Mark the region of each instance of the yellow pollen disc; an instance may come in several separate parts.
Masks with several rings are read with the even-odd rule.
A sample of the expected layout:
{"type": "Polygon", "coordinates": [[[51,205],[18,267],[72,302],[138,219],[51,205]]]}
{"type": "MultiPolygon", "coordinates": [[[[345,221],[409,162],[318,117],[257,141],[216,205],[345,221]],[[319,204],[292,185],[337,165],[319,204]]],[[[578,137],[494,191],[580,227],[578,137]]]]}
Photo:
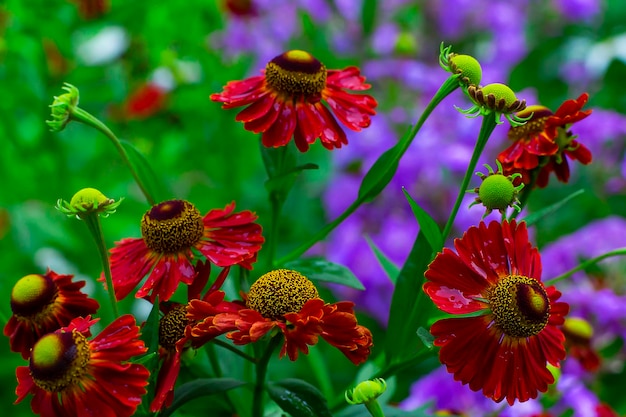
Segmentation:
{"type": "Polygon", "coordinates": [[[141,223],[141,232],[147,246],[155,252],[164,253],[175,253],[189,249],[199,242],[204,233],[204,225],[202,217],[200,213],[191,203],[181,200],[170,200],[154,206],[143,217],[141,223]]]}
{"type": "Polygon", "coordinates": [[[307,62],[311,62],[315,61],[315,58],[309,53],[305,51],[299,50],[292,50],[285,53],[286,58],[293,61],[307,62]]]}
{"type": "MultiPolygon", "coordinates": [[[[513,141],[522,140],[529,141],[535,136],[540,133],[545,129],[545,125],[546,121],[549,116],[538,117],[538,113],[534,113],[532,118],[522,125],[517,126],[513,126],[509,129],[508,134],[508,138],[513,141]]],[[[523,117],[520,112],[516,115],[523,117]]]]}
{"type": "Polygon", "coordinates": [[[322,63],[307,52],[299,50],[291,50],[280,55],[271,60],[267,65],[265,71],[265,75],[267,86],[272,90],[285,99],[296,99],[303,97],[309,100],[318,101],[321,99],[321,93],[326,86],[326,81],[327,73],[326,68],[322,63]]]}
{"type": "Polygon", "coordinates": [[[550,313],[550,301],[543,285],[538,281],[532,278],[517,275],[513,275],[502,278],[490,291],[488,298],[496,326],[509,336],[519,338],[524,338],[536,335],[544,329],[547,324],[550,313]]]}
{"type": "Polygon", "coordinates": [[[48,289],[48,283],[43,275],[33,274],[25,276],[18,281],[13,288],[11,295],[11,301],[15,303],[28,303],[37,300],[41,295],[44,292],[48,289]]]}
{"type": "Polygon", "coordinates": [[[85,373],[91,354],[90,348],[85,336],[75,330],[71,332],[51,333],[44,336],[36,343],[32,350],[29,368],[35,384],[40,388],[49,392],[62,392],[66,387],[80,385],[85,373]]]}
{"type": "Polygon", "coordinates": [[[63,354],[63,344],[58,334],[50,333],[43,336],[34,346],[31,354],[33,366],[42,367],[49,367],[55,364],[63,354]]]}
{"type": "Polygon", "coordinates": [[[282,316],[287,313],[294,312],[299,312],[306,302],[319,296],[317,289],[311,281],[301,274],[292,270],[280,269],[269,272],[262,276],[252,285],[248,294],[247,303],[247,307],[256,311],[265,317],[274,319],[282,316]]]}
{"type": "Polygon", "coordinates": [[[159,345],[169,350],[174,350],[176,342],[184,336],[185,327],[187,326],[188,322],[186,315],[187,312],[186,305],[180,305],[173,308],[166,315],[162,317],[159,323],[159,345]]]}

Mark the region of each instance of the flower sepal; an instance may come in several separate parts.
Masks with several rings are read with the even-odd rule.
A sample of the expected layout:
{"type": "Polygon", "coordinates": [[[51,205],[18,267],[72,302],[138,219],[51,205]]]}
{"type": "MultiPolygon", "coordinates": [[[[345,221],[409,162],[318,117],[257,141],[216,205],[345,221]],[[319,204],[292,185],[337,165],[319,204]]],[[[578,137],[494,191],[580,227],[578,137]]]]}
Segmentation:
{"type": "Polygon", "coordinates": [[[79,219],[83,219],[90,214],[96,214],[106,218],[111,214],[115,213],[117,209],[123,200],[121,197],[118,201],[107,197],[101,192],[94,188],[84,188],[74,194],[70,202],[61,199],[57,200],[56,209],[70,217],[74,216],[79,219]]]}

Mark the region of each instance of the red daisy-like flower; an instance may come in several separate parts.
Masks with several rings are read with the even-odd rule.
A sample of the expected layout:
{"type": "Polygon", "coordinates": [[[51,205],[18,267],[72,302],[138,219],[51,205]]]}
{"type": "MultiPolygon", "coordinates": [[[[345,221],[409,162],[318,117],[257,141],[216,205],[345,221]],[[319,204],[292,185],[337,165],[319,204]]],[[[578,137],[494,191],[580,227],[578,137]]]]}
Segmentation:
{"type": "Polygon", "coordinates": [[[99,307],[98,302],[80,291],[85,286],[85,281],[72,282],[73,275],[64,275],[58,274],[48,269],[45,275],[35,274],[27,275],[19,280],[15,285],[11,293],[11,307],[13,314],[4,328],[4,335],[10,337],[10,347],[12,351],[21,353],[24,360],[29,357],[31,349],[37,340],[46,334],[68,325],[76,317],[94,314],[99,307]]]}
{"type": "Polygon", "coordinates": [[[597,351],[592,347],[591,342],[593,334],[593,329],[590,323],[583,319],[578,317],[571,317],[566,319],[562,328],[566,339],[565,346],[569,355],[577,360],[586,371],[594,372],[598,370],[601,364],[601,358],[597,351]]]}
{"type": "Polygon", "coordinates": [[[245,80],[228,82],[222,93],[212,95],[211,100],[223,103],[225,109],[248,106],[236,115],[236,120],[243,122],[246,130],[262,134],[262,144],[267,147],[278,147],[287,145],[293,136],[297,147],[302,152],[307,151],[310,145],[320,138],[322,145],[328,149],[339,148],[348,143],[345,133],[336,121],[335,116],[348,128],[357,131],[369,126],[377,104],[376,100],[369,95],[349,93],[345,90],[366,90],[370,88],[357,67],[350,67],[340,70],[327,70],[323,64],[306,51],[291,50],[276,57],[269,62],[260,76],[254,76],[245,80]]]}
{"type": "MultiPolygon", "coordinates": [[[[170,405],[173,399],[173,390],[181,368],[181,354],[191,346],[190,339],[191,321],[186,317],[187,311],[187,305],[178,303],[162,303],[158,306],[164,314],[159,323],[159,355],[162,362],[157,379],[154,398],[150,406],[151,412],[156,412],[170,405]]],[[[189,287],[188,300],[201,299],[201,292],[208,281],[211,269],[211,263],[199,261],[195,268],[198,274],[193,284],[189,287]]],[[[220,288],[228,275],[230,268],[226,267],[220,273],[211,287],[206,293],[205,298],[220,288]]]]}
{"type": "Polygon", "coordinates": [[[498,159],[502,164],[506,175],[518,172],[522,174],[522,182],[528,184],[531,180],[531,173],[537,169],[536,187],[543,187],[547,186],[550,173],[554,171],[559,181],[566,183],[569,179],[570,171],[566,156],[573,160],[577,160],[586,165],[590,163],[592,159],[591,152],[583,145],[579,143],[569,129],[571,125],[585,118],[591,114],[591,110],[581,110],[588,100],[588,93],[583,93],[575,100],[566,100],[554,114],[546,107],[538,105],[529,106],[521,112],[516,114],[521,118],[532,116],[524,125],[511,127],[508,135],[513,144],[499,154],[498,159]]]}
{"type": "Polygon", "coordinates": [[[352,362],[357,365],[364,362],[369,355],[372,344],[372,336],[369,330],[357,322],[351,302],[325,303],[319,296],[317,290],[311,281],[296,271],[280,269],[269,272],[258,279],[251,287],[244,302],[225,302],[222,290],[214,292],[204,300],[192,300],[188,306],[188,318],[196,323],[191,329],[192,344],[202,344],[224,333],[236,344],[242,345],[257,341],[277,327],[285,337],[280,353],[280,358],[286,354],[293,362],[297,359],[299,351],[308,354],[308,347],[316,344],[320,336],[329,343],[337,348],[352,362]]]}
{"type": "Polygon", "coordinates": [[[136,294],[137,298],[148,297],[152,303],[158,294],[161,301],[168,301],[181,282],[188,285],[192,284],[196,275],[192,263],[195,250],[215,265],[222,267],[237,265],[251,269],[263,242],[261,225],[254,223],[258,216],[249,211],[234,212],[235,204],[231,203],[222,210],[218,209],[212,210],[202,217],[199,211],[189,202],[182,200],[169,200],[156,205],[144,214],[141,223],[142,238],[128,238],[116,243],[115,247],[111,249],[111,266],[112,278],[116,296],[118,300],[125,298],[147,274],[148,277],[136,294]]]}
{"type": "Polygon", "coordinates": [[[142,354],[146,351],[144,344],[139,338],[139,330],[132,315],[125,315],[114,321],[95,337],[89,340],[91,326],[98,321],[88,317],[74,319],[69,325],[42,337],[33,347],[29,366],[18,367],[16,371],[18,382],[16,391],[17,399],[15,403],[21,402],[28,394],[32,394],[31,407],[33,412],[44,417],[76,417],[91,416],[114,417],[128,417],[134,414],[146,390],[148,382],[149,372],[144,366],[127,362],[133,357],[142,354]]]}
{"type": "Polygon", "coordinates": [[[437,255],[426,271],[424,290],[438,308],[448,313],[465,316],[439,320],[432,325],[431,332],[435,338],[434,344],[440,347],[439,356],[441,361],[455,378],[475,391],[482,390],[485,395],[498,402],[506,398],[508,403],[536,398],[538,391],[544,392],[555,379],[547,367],[548,362],[556,367],[565,356],[564,342],[565,338],[560,328],[570,307],[565,303],[556,301],[561,295],[553,286],[546,288],[540,280],[542,268],[539,252],[529,243],[526,223],[506,222],[501,223],[493,221],[487,226],[484,222],[466,231],[462,238],[455,240],[456,253],[447,247],[437,255]]]}

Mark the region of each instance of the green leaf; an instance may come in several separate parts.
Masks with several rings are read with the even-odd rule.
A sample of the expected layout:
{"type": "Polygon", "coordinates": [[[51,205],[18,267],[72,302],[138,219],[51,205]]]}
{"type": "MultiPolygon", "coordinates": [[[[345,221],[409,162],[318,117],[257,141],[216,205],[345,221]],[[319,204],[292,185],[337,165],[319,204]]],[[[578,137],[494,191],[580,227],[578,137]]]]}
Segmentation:
{"type": "Polygon", "coordinates": [[[420,228],[431,247],[434,253],[441,250],[443,246],[443,237],[438,225],[430,215],[416,203],[404,187],[401,188],[405,196],[410,205],[414,215],[419,224],[420,228]]]}
{"type": "Polygon", "coordinates": [[[360,290],[366,289],[356,276],[345,266],[331,262],[319,257],[313,257],[309,258],[303,258],[286,263],[283,267],[297,271],[313,281],[318,281],[335,283],[360,290]]]}
{"type": "Polygon", "coordinates": [[[282,410],[288,413],[293,417],[331,417],[326,400],[319,390],[307,382],[297,379],[285,379],[280,381],[268,383],[267,390],[272,400],[278,404],[282,410]]]}
{"type": "Polygon", "coordinates": [[[571,200],[575,198],[584,193],[584,189],[580,189],[569,195],[563,199],[555,203],[536,212],[530,214],[523,219],[527,224],[529,226],[537,222],[542,218],[547,216],[555,212],[571,200]]]}
{"type": "Polygon", "coordinates": [[[432,334],[426,329],[423,327],[419,327],[417,331],[417,335],[424,344],[428,349],[432,349],[434,346],[433,341],[434,343],[434,338],[432,334]]]}
{"type": "Polygon", "coordinates": [[[171,405],[166,409],[161,412],[160,417],[169,417],[177,409],[190,401],[200,397],[209,396],[222,393],[235,388],[245,385],[245,382],[229,378],[202,378],[184,384],[175,390],[174,398],[171,405]]]}
{"type": "Polygon", "coordinates": [[[124,140],[119,140],[125,150],[131,163],[135,169],[141,181],[149,194],[158,202],[165,200],[169,195],[164,183],[157,177],[154,171],[145,157],[141,152],[134,147],[131,143],[124,140]]]}
{"type": "Polygon", "coordinates": [[[381,266],[389,278],[391,282],[395,284],[399,273],[401,269],[391,261],[376,245],[367,235],[366,240],[381,266]]]}
{"type": "MultiPolygon", "coordinates": [[[[372,201],[387,185],[393,177],[398,167],[398,163],[402,154],[402,146],[400,142],[386,151],[379,157],[366,174],[363,179],[358,192],[358,198],[365,202],[372,201]]],[[[408,132],[403,139],[409,137],[408,132]]]]}
{"type": "Polygon", "coordinates": [[[141,335],[141,340],[143,340],[145,344],[148,348],[148,353],[154,352],[158,351],[160,311],[159,306],[159,301],[157,296],[154,303],[151,311],[145,323],[142,328],[141,335]]]}

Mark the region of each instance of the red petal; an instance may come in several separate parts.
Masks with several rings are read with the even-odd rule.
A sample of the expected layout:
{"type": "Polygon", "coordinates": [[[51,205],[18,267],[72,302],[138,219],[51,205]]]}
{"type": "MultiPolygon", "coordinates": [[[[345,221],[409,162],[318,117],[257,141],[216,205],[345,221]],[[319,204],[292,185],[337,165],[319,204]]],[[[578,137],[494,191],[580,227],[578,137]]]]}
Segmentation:
{"type": "Polygon", "coordinates": [[[276,120],[262,135],[262,142],[265,147],[276,147],[285,146],[291,139],[294,133],[296,126],[296,111],[293,104],[286,102],[282,104],[282,108],[278,112],[278,116],[276,120]]]}

